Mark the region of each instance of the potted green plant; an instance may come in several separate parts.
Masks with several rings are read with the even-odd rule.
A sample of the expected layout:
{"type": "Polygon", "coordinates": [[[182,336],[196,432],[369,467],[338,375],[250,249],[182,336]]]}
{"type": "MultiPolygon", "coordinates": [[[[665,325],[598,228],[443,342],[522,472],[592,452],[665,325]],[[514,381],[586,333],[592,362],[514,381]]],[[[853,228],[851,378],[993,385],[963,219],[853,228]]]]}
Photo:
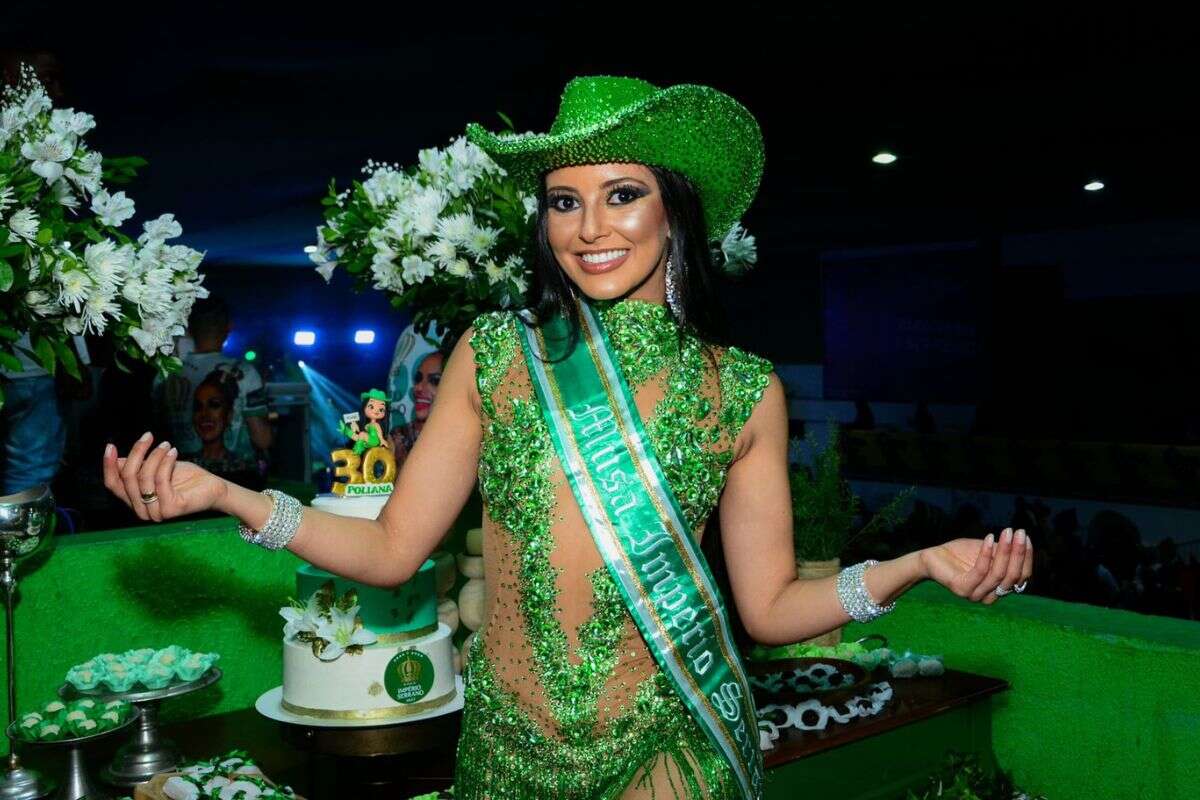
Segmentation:
{"type": "MultiPolygon", "coordinates": [[[[856,529],[862,514],[861,502],[841,474],[840,432],[837,425],[830,424],[828,437],[822,445],[811,432],[805,440],[793,439],[792,446],[794,457],[789,473],[792,501],[794,538],[798,578],[817,579],[837,574],[841,567],[840,557],[847,545],[865,536],[892,528],[903,519],[902,510],[913,491],[911,488],[899,493],[856,529]],[[806,449],[810,454],[808,465],[799,462],[806,449]]],[[[821,645],[834,645],[841,641],[841,628],[807,641],[821,645]]]]}

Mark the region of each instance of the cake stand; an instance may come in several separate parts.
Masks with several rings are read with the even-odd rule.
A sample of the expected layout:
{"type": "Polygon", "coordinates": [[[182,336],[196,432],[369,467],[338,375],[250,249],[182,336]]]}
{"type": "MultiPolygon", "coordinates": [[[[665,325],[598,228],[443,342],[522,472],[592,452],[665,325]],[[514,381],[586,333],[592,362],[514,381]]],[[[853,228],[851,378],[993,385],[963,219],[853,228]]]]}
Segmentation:
{"type": "Polygon", "coordinates": [[[222,674],[219,668],[213,667],[194,681],[175,683],[161,689],[123,692],[114,692],[100,688],[89,690],[77,690],[68,683],[59,688],[59,695],[65,699],[79,697],[93,697],[100,701],[125,700],[137,707],[139,723],[132,740],[118,750],[112,762],[102,770],[101,775],[105,781],[117,786],[130,787],[150,779],[154,774],[170,770],[182,763],[182,756],[176,745],[160,733],[158,722],[159,705],[166,700],[206,688],[219,680],[222,674]]]}
{"type": "Polygon", "coordinates": [[[456,721],[450,717],[463,708],[463,680],[460,675],[455,677],[455,697],[443,705],[423,712],[392,720],[356,720],[322,719],[295,714],[282,707],[282,686],[275,687],[259,697],[254,706],[261,715],[281,723],[284,738],[299,749],[312,750],[326,755],[363,757],[400,754],[432,749],[455,740],[457,736],[456,721]]]}
{"type": "Polygon", "coordinates": [[[54,800],[109,800],[110,794],[96,788],[89,777],[84,756],[84,748],[94,742],[126,730],[139,720],[141,712],[135,707],[126,721],[115,727],[104,731],[86,736],[53,741],[43,741],[29,740],[19,737],[17,723],[12,723],[5,729],[11,743],[20,742],[23,746],[37,748],[67,750],[67,773],[61,782],[59,791],[54,795],[54,800]]]}

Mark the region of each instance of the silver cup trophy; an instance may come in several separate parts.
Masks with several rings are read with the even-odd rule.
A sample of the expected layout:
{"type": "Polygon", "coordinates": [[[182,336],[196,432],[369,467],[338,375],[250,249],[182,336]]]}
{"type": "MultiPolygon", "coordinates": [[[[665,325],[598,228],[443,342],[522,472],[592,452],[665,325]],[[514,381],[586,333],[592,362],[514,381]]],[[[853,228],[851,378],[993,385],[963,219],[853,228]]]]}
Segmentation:
{"type": "MultiPolygon", "coordinates": [[[[48,486],[42,485],[14,494],[0,497],[0,588],[3,592],[6,619],[8,724],[13,724],[16,712],[13,610],[17,586],[16,562],[37,552],[52,537],[55,519],[54,500],[48,486]]],[[[45,796],[51,787],[36,772],[22,767],[13,742],[10,742],[7,770],[0,776],[0,800],[29,800],[45,796]]]]}

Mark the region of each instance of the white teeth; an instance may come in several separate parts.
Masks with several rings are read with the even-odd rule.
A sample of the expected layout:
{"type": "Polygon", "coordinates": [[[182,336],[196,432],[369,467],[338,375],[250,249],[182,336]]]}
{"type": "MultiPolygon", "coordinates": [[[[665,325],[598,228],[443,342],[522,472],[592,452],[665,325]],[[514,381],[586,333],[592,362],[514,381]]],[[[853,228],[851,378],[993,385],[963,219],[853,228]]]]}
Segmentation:
{"type": "Polygon", "coordinates": [[[582,258],[585,262],[598,264],[607,262],[619,258],[627,253],[629,249],[618,249],[596,253],[590,253],[582,254],[582,258]]]}

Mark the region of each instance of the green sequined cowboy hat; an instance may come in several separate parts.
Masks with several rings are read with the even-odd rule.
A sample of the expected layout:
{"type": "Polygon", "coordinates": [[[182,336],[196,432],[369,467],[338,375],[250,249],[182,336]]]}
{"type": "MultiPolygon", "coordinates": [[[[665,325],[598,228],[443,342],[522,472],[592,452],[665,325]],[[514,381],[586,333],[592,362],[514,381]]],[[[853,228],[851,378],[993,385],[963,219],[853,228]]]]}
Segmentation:
{"type": "Polygon", "coordinates": [[[467,125],[466,136],[510,174],[524,192],[536,196],[541,193],[544,172],[564,166],[612,162],[634,162],[671,169],[686,176],[699,191],[711,240],[722,238],[743,215],[757,192],[764,165],[763,138],[757,121],[745,107],[728,95],[707,86],[683,84],[662,88],[637,78],[609,76],[574,77],[564,88],[557,117],[547,134],[491,133],[475,122],[467,125]]]}

